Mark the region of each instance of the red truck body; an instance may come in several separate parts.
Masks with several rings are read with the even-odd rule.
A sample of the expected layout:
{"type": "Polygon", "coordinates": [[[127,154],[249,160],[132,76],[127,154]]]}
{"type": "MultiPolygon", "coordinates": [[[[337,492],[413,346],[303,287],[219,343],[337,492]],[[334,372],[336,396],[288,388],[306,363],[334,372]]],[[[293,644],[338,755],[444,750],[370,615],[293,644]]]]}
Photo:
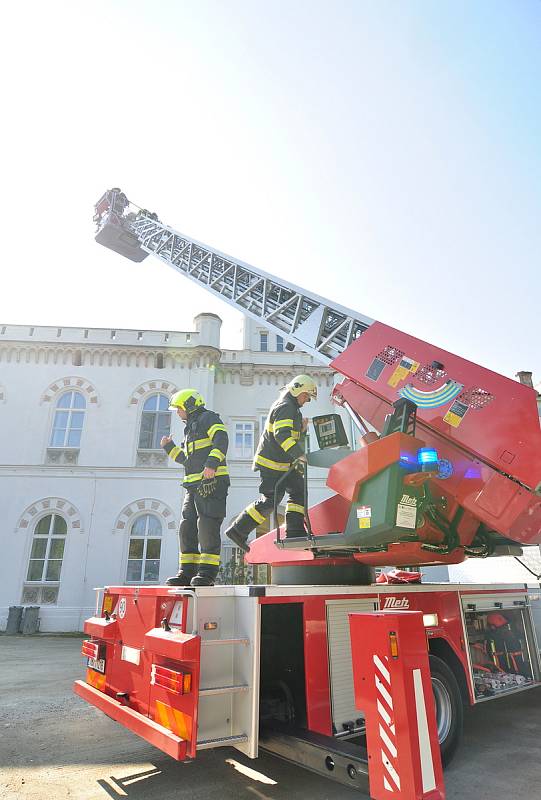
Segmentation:
{"type": "Polygon", "coordinates": [[[95,616],[85,621],[84,630],[90,637],[82,652],[100,657],[89,660],[85,680],[75,682],[75,691],[84,699],[177,760],[195,757],[199,750],[224,745],[236,746],[250,757],[257,757],[260,733],[272,707],[281,709],[276,716],[286,735],[288,718],[291,726],[327,738],[330,744],[362,730],[362,714],[355,710],[348,619],[349,613],[402,610],[423,612],[428,653],[449,666],[463,701],[471,704],[540,685],[539,654],[526,587],[522,585],[498,586],[422,584],[405,586],[374,585],[362,587],[268,586],[220,586],[190,590],[161,587],[110,587],[105,589],[95,616]],[[492,614],[504,616],[519,642],[520,664],[494,649],[487,621],[492,614]],[[485,647],[484,666],[476,654],[484,636],[490,647],[485,647]]]}

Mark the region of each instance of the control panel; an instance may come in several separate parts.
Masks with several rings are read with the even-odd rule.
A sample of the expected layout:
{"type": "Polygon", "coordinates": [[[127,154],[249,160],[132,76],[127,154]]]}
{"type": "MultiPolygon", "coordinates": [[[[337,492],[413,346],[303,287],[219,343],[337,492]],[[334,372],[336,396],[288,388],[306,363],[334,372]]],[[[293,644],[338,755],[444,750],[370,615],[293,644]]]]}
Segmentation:
{"type": "Polygon", "coordinates": [[[348,439],[344,427],[343,422],[339,414],[327,414],[313,417],[312,421],[316,434],[319,449],[323,449],[333,447],[342,447],[348,445],[348,439]]]}

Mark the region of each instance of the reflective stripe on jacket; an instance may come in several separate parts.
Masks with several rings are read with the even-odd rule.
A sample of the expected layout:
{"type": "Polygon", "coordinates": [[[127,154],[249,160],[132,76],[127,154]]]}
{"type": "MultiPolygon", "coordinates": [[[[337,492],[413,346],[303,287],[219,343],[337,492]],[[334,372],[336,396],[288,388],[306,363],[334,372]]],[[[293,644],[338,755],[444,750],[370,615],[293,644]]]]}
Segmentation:
{"type": "Polygon", "coordinates": [[[228,447],[228,437],[226,428],[218,414],[203,407],[190,413],[185,424],[185,438],[181,445],[176,445],[173,441],[163,446],[171,459],[184,466],[185,470],[183,485],[191,487],[198,484],[203,478],[203,469],[208,468],[215,469],[217,477],[226,478],[229,483],[229,471],[225,461],[228,447]]]}
{"type": "Polygon", "coordinates": [[[288,470],[291,463],[304,454],[304,450],[299,443],[302,433],[302,415],[297,400],[288,392],[284,392],[272,406],[266,421],[265,426],[259,441],[252,468],[264,467],[276,471],[284,472],[288,470]]]}

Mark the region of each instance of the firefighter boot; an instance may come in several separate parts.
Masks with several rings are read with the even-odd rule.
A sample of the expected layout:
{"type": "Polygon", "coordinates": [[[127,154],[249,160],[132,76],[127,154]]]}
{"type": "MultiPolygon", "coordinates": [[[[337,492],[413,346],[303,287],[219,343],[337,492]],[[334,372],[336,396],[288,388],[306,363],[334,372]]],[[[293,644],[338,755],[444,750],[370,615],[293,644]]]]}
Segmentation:
{"type": "Polygon", "coordinates": [[[214,586],[214,579],[210,575],[198,573],[198,574],[194,576],[191,580],[191,587],[214,586]]]}
{"type": "Polygon", "coordinates": [[[226,529],[225,534],[241,551],[246,553],[249,552],[249,546],[247,542],[247,536],[243,534],[233,525],[226,529]]]}
{"type": "Polygon", "coordinates": [[[181,569],[176,576],[172,576],[166,579],[165,585],[172,586],[189,586],[192,579],[193,574],[189,574],[181,569]]]}

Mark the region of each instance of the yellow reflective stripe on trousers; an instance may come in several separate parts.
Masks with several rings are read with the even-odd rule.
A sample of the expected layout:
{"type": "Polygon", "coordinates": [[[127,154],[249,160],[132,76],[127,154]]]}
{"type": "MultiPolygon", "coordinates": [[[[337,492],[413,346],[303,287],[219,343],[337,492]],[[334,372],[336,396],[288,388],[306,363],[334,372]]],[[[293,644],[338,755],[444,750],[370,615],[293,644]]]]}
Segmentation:
{"type": "Polygon", "coordinates": [[[209,453],[209,457],[213,457],[216,458],[221,461],[225,460],[225,455],[222,451],[217,448],[213,448],[209,453]]]}
{"type": "Polygon", "coordinates": [[[263,466],[276,471],[288,471],[290,467],[290,463],[276,462],[270,459],[268,459],[260,455],[256,455],[254,460],[257,465],[263,466]]]}
{"type": "Polygon", "coordinates": [[[200,553],[180,553],[180,565],[191,564],[199,564],[200,557],[200,553]]]}
{"type": "Polygon", "coordinates": [[[291,419],[286,419],[282,420],[278,420],[273,423],[273,428],[274,432],[275,432],[283,428],[292,428],[293,426],[293,420],[291,419]]]}
{"type": "Polygon", "coordinates": [[[265,522],[266,518],[255,509],[255,504],[251,504],[244,510],[257,524],[261,524],[265,522]]]}
{"type": "Polygon", "coordinates": [[[207,436],[212,440],[216,432],[221,431],[226,431],[227,430],[225,425],[216,423],[217,424],[212,425],[207,431],[207,436]]]}
{"type": "Polygon", "coordinates": [[[180,446],[176,446],[172,448],[172,449],[168,454],[171,459],[175,460],[178,455],[182,452],[182,448],[180,446]]]}
{"type": "Polygon", "coordinates": [[[296,441],[291,437],[286,438],[281,444],[281,446],[286,453],[289,449],[290,450],[294,445],[295,447],[296,441]]]}
{"type": "MultiPolygon", "coordinates": [[[[193,473],[185,475],[183,483],[192,483],[201,480],[203,477],[203,471],[197,473],[193,473]]],[[[216,471],[216,476],[220,476],[229,475],[229,470],[227,466],[219,466],[216,471]]]]}
{"type": "Polygon", "coordinates": [[[204,565],[219,566],[220,564],[220,554],[215,554],[201,553],[199,563],[201,565],[206,564],[204,565]]]}
{"type": "Polygon", "coordinates": [[[291,512],[295,512],[300,513],[304,515],[305,508],[301,505],[291,502],[288,501],[286,504],[286,513],[291,512]]]}

